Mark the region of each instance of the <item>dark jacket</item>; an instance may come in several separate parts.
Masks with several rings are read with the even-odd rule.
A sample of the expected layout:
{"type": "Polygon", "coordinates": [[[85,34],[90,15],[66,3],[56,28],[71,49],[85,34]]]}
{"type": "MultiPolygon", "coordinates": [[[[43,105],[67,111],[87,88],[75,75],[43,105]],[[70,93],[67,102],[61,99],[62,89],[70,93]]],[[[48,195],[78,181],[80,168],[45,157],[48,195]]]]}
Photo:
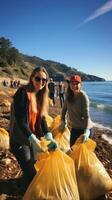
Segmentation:
{"type": "Polygon", "coordinates": [[[54,82],[50,82],[48,85],[49,92],[50,94],[54,94],[55,92],[55,83],[54,82]]]}
{"type": "MultiPolygon", "coordinates": [[[[27,95],[26,88],[24,87],[22,87],[18,89],[14,96],[14,100],[11,106],[11,112],[10,129],[10,143],[13,144],[27,144],[28,146],[29,142],[28,138],[32,133],[32,132],[29,125],[29,100],[27,95]]],[[[38,127],[39,127],[37,123],[35,125],[36,134],[37,138],[39,138],[45,135],[48,131],[47,123],[46,122],[45,117],[43,117],[40,121],[42,130],[42,134],[41,135],[38,131],[38,127]]]]}

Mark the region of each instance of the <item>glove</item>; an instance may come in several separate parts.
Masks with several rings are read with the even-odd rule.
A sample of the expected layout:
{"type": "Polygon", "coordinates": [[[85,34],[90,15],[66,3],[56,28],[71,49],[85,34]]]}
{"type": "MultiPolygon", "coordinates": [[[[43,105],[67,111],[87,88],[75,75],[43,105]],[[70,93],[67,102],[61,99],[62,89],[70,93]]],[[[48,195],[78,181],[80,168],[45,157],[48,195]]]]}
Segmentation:
{"type": "Polygon", "coordinates": [[[34,134],[31,134],[28,139],[29,139],[30,143],[31,143],[34,155],[34,158],[37,158],[37,154],[38,152],[42,152],[42,150],[40,144],[40,140],[38,140],[34,134]]]}
{"type": "Polygon", "coordinates": [[[53,138],[52,133],[51,132],[47,132],[49,133],[45,134],[45,139],[47,140],[51,140],[52,142],[53,138]]]}
{"type": "Polygon", "coordinates": [[[54,139],[49,143],[51,144],[48,144],[48,151],[50,151],[54,150],[55,151],[58,147],[58,145],[54,139]]]}
{"type": "Polygon", "coordinates": [[[85,143],[88,139],[90,134],[90,130],[89,129],[85,129],[84,134],[82,136],[82,143],[85,143]]]}
{"type": "Polygon", "coordinates": [[[50,140],[51,141],[48,145],[48,151],[55,150],[58,148],[58,145],[55,140],[54,140],[51,132],[47,132],[49,133],[45,134],[45,138],[46,140],[50,140]]]}
{"type": "Polygon", "coordinates": [[[59,127],[59,131],[63,132],[66,126],[66,122],[62,120],[60,126],[59,127]]]}

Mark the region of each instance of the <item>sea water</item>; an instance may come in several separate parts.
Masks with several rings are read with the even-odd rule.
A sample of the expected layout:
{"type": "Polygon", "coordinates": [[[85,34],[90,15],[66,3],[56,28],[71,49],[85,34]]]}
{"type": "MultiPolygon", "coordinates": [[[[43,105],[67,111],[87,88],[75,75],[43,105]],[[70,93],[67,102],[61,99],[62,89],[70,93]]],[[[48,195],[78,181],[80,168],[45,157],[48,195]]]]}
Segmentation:
{"type": "Polygon", "coordinates": [[[104,82],[83,82],[82,89],[86,92],[89,97],[90,103],[90,114],[93,121],[97,126],[106,128],[112,130],[112,82],[106,81],[104,82]]]}

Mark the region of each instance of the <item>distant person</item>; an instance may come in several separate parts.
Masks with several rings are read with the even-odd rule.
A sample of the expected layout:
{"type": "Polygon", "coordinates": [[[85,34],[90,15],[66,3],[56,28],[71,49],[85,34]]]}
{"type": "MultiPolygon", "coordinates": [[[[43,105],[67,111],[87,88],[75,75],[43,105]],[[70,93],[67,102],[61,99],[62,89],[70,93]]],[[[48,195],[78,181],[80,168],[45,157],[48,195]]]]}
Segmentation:
{"type": "Polygon", "coordinates": [[[66,92],[69,86],[70,81],[67,77],[67,80],[66,78],[64,84],[65,86],[65,92],[66,92]]]}
{"type": "Polygon", "coordinates": [[[65,79],[64,84],[65,88],[65,92],[64,99],[66,99],[66,93],[70,83],[70,81],[67,77],[67,79],[65,79]]]}
{"type": "Polygon", "coordinates": [[[64,101],[65,87],[65,86],[62,82],[61,80],[58,85],[58,93],[60,101],[61,108],[63,105],[64,101]]]}
{"type": "Polygon", "coordinates": [[[50,82],[48,83],[49,95],[50,99],[53,101],[53,105],[55,105],[55,84],[52,78],[50,78],[50,82]]]}
{"type": "Polygon", "coordinates": [[[5,80],[3,80],[3,86],[6,87],[7,85],[7,81],[5,80]]]}
{"type": "Polygon", "coordinates": [[[47,83],[48,79],[48,74],[44,67],[38,67],[33,70],[29,80],[29,84],[19,87],[19,88],[15,94],[14,97],[13,103],[11,109],[10,133],[10,145],[12,153],[14,154],[18,161],[23,172],[27,184],[29,185],[36,173],[36,171],[34,167],[35,160],[35,156],[34,156],[38,149],[37,146],[38,141],[37,138],[39,139],[44,136],[45,136],[46,139],[50,141],[50,143],[48,146],[48,150],[54,150],[58,147],[56,143],[48,129],[46,120],[46,116],[48,112],[48,87],[47,83]]]}
{"type": "Polygon", "coordinates": [[[17,82],[17,87],[21,87],[21,83],[19,79],[17,82]]]}
{"type": "Polygon", "coordinates": [[[14,80],[12,78],[10,81],[10,87],[13,88],[14,88],[14,80]]]}
{"type": "Polygon", "coordinates": [[[70,147],[71,146],[72,146],[80,135],[82,135],[83,141],[81,142],[87,142],[85,141],[89,138],[87,137],[92,137],[93,133],[93,124],[90,118],[89,109],[89,101],[88,97],[85,92],[81,90],[82,80],[81,82],[81,77],[78,75],[75,75],[71,76],[69,85],[67,90],[66,97],[62,111],[61,118],[62,122],[61,123],[60,129],[63,133],[63,131],[66,125],[66,113],[68,118],[67,120],[69,119],[71,126],[70,147]]]}
{"type": "Polygon", "coordinates": [[[16,88],[17,88],[17,80],[14,80],[13,83],[13,87],[16,88]]]}

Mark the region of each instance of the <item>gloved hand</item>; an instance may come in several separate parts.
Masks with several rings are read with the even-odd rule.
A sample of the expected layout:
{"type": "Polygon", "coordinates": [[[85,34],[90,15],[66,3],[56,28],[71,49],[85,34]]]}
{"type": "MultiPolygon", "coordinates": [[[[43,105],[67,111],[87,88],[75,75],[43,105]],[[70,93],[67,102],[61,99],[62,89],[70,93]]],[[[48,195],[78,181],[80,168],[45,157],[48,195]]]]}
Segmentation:
{"type": "Polygon", "coordinates": [[[45,134],[45,139],[48,140],[53,140],[53,137],[51,132],[47,132],[49,133],[45,134]]]}
{"type": "Polygon", "coordinates": [[[82,143],[85,143],[88,139],[90,134],[90,130],[89,129],[85,129],[84,134],[82,136],[82,143]]]}
{"type": "Polygon", "coordinates": [[[42,150],[40,144],[40,139],[39,141],[33,133],[28,137],[30,138],[28,138],[31,144],[33,151],[35,159],[36,157],[37,159],[37,154],[38,152],[42,152],[42,150]]]}
{"type": "Polygon", "coordinates": [[[51,143],[47,145],[48,147],[48,151],[50,151],[54,150],[55,151],[58,147],[58,145],[54,139],[50,142],[51,143]]]}
{"type": "Polygon", "coordinates": [[[63,132],[66,126],[66,122],[62,120],[60,126],[59,127],[59,131],[63,132]]]}
{"type": "Polygon", "coordinates": [[[45,135],[46,140],[50,140],[51,142],[47,145],[48,147],[48,151],[55,150],[58,148],[58,145],[55,140],[54,140],[51,132],[49,132],[46,134],[45,135]]]}

